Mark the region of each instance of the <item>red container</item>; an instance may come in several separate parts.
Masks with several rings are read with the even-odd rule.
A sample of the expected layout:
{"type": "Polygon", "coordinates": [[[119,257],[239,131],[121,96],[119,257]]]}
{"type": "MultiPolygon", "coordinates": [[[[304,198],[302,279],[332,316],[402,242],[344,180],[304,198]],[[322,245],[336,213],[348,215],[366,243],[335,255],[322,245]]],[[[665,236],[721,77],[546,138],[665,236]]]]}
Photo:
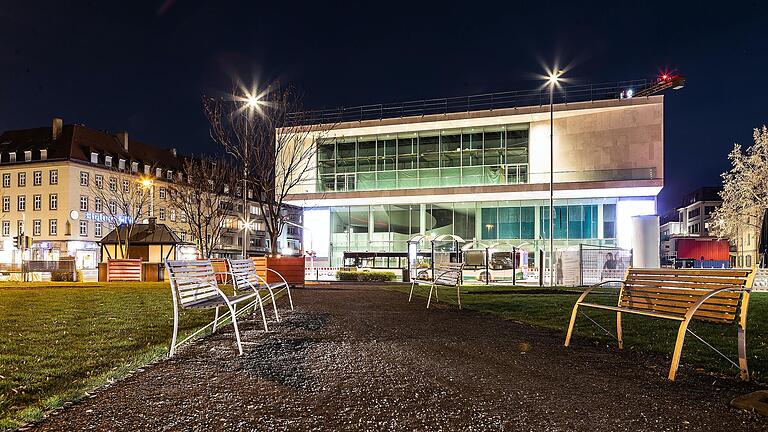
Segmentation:
{"type": "Polygon", "coordinates": [[[677,259],[690,259],[701,260],[703,256],[705,260],[711,260],[726,261],[730,259],[729,252],[729,240],[688,238],[679,238],[676,243],[677,259]]]}

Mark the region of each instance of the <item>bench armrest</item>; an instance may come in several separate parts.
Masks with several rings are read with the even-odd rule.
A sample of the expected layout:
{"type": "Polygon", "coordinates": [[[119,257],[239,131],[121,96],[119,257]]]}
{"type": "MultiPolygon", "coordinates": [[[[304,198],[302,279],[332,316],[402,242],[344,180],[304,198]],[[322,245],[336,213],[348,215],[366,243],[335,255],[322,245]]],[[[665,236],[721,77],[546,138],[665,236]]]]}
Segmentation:
{"type": "Polygon", "coordinates": [[[623,285],[625,285],[625,281],[621,280],[606,280],[593,285],[592,285],[585,290],[578,299],[576,303],[576,305],[578,305],[582,303],[585,298],[590,292],[596,288],[600,287],[605,284],[612,283],[619,283],[623,285]]]}
{"type": "MultiPolygon", "coordinates": [[[[287,288],[289,286],[287,282],[282,275],[278,272],[272,269],[268,268],[265,269],[268,271],[270,271],[279,276],[281,280],[285,283],[285,284],[287,288]]],[[[266,280],[264,280],[265,285],[269,286],[266,282],[266,280]]]]}
{"type": "MultiPolygon", "coordinates": [[[[751,290],[745,287],[727,287],[725,288],[713,289],[700,297],[689,309],[686,313],[685,317],[685,321],[690,321],[700,306],[704,303],[710,298],[722,292],[732,291],[745,292],[750,292],[751,290]]],[[[746,312],[742,307],[743,311],[746,312]]]]}

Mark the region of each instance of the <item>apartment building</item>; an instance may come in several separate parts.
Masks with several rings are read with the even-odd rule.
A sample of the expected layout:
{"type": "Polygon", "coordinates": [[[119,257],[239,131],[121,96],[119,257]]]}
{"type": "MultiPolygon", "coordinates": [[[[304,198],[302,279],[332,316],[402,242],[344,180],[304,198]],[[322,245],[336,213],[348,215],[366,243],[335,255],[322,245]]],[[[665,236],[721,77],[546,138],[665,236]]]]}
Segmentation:
{"type": "MultiPolygon", "coordinates": [[[[22,259],[55,260],[67,256],[75,258],[79,269],[94,269],[101,259],[98,241],[114,228],[104,213],[104,207],[115,203],[101,202],[93,188],[126,188],[139,181],[151,196],[150,216],[169,226],[183,242],[194,242],[192,235],[188,233],[182,216],[170,205],[169,192],[171,184],[184,180],[182,159],[175,150],[158,148],[130,138],[126,131],[114,134],[76,124],[64,125],[61,119],[54,118],[50,127],[5,131],[0,136],[0,195],[2,202],[0,217],[0,264],[17,265],[22,259]],[[13,246],[13,238],[21,233],[32,237],[31,248],[23,254],[13,246]]],[[[225,222],[226,227],[215,255],[224,257],[238,256],[242,253],[243,235],[243,201],[235,198],[231,216],[225,222]]],[[[245,235],[248,255],[264,254],[267,245],[258,206],[247,202],[251,223],[245,235]]]]}

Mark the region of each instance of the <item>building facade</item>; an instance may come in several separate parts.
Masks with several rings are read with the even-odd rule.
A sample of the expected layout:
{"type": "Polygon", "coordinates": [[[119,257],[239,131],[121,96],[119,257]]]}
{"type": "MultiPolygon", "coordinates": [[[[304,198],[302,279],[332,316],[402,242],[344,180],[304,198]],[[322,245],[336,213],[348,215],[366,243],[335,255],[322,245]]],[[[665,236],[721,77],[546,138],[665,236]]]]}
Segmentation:
{"type": "MultiPolygon", "coordinates": [[[[549,234],[550,122],[549,106],[536,106],[386,118],[338,123],[321,134],[310,180],[294,188],[288,202],[305,208],[305,218],[313,239],[306,238],[308,250],[311,242],[319,260],[326,257],[331,265],[340,265],[344,251],[407,252],[407,240],[415,234],[435,235],[450,234],[472,241],[490,244],[505,240],[530,251],[545,250],[549,234]]],[[[554,206],[553,235],[556,249],[565,249],[582,244],[631,247],[628,229],[633,215],[656,214],[656,196],[663,187],[663,97],[598,100],[554,105],[554,206]]]]}
{"type": "MultiPolygon", "coordinates": [[[[143,186],[152,197],[148,217],[156,217],[158,222],[169,226],[183,242],[194,242],[183,218],[170,203],[170,186],[184,179],[182,158],[172,149],[157,148],[129,138],[127,133],[112,134],[80,125],[64,125],[60,119],[53,119],[51,127],[7,131],[0,134],[0,167],[2,210],[0,214],[0,263],[9,266],[18,266],[22,260],[57,260],[64,257],[75,257],[79,269],[95,269],[101,259],[99,241],[113,229],[103,209],[115,203],[103,202],[93,188],[126,188],[141,180],[143,186]],[[23,253],[14,247],[14,237],[22,233],[32,238],[31,248],[23,253]]],[[[236,198],[215,256],[235,257],[242,255],[243,233],[243,200],[236,198]]],[[[251,222],[246,233],[248,255],[264,254],[268,247],[262,219],[256,203],[247,202],[251,222]]]]}

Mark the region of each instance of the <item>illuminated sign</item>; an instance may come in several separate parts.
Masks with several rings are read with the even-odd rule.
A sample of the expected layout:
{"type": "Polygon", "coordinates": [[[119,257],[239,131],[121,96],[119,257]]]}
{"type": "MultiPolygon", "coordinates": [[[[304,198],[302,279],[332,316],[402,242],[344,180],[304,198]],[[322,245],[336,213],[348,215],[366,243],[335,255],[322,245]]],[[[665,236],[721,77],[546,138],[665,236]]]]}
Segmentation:
{"type": "Polygon", "coordinates": [[[86,212],[83,216],[84,219],[91,220],[96,222],[100,222],[113,223],[117,220],[118,224],[123,224],[130,223],[132,219],[130,217],[123,215],[116,218],[111,217],[101,213],[86,212]]]}

